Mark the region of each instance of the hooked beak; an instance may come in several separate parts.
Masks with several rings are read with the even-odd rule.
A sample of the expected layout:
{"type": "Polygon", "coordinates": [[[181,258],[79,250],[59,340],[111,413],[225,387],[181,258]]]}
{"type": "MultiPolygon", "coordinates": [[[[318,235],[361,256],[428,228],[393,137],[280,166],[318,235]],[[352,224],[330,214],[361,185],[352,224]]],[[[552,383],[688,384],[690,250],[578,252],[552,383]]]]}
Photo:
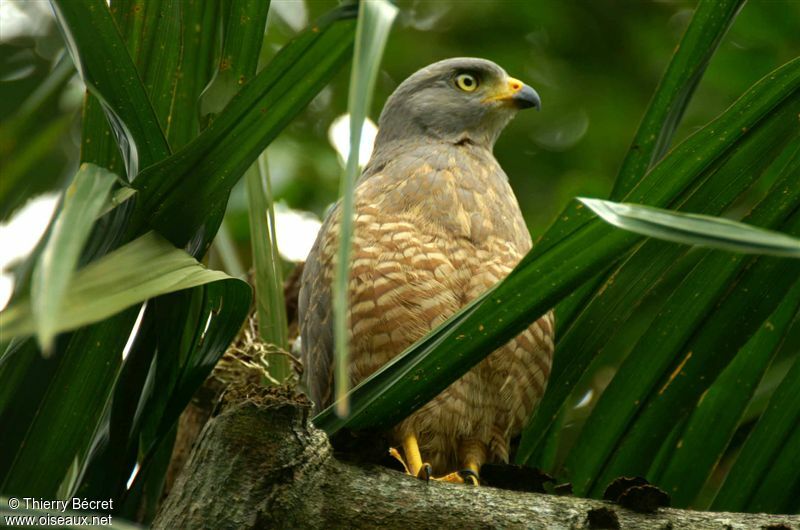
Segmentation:
{"type": "Polygon", "coordinates": [[[484,101],[504,101],[510,103],[519,109],[524,109],[534,107],[539,111],[541,108],[541,101],[539,95],[533,88],[514,78],[509,77],[505,87],[501,90],[499,94],[489,97],[484,101]]]}
{"type": "Polygon", "coordinates": [[[531,87],[514,78],[508,78],[508,85],[512,92],[511,100],[518,108],[523,109],[533,107],[538,111],[541,110],[541,102],[540,97],[536,91],[531,87]]]}

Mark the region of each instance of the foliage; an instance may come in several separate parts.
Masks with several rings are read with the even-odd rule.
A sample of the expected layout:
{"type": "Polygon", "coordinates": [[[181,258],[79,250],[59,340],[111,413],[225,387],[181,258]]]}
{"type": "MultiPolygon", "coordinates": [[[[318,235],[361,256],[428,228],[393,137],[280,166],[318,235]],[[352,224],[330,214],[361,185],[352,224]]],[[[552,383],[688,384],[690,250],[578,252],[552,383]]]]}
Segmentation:
{"type": "MultiPolygon", "coordinates": [[[[94,191],[80,172],[45,240],[29,261],[38,264],[34,278],[57,278],[60,288],[33,289],[34,302],[46,295],[60,301],[43,322],[45,304],[34,304],[33,313],[46,343],[53,332],[84,326],[56,338],[49,358],[44,358],[34,340],[15,338],[0,359],[0,377],[4,382],[0,404],[2,423],[16,427],[4,433],[0,480],[3,493],[48,498],[83,495],[100,499],[112,494],[121,515],[152,517],[169,458],[178,416],[238,331],[250,307],[250,289],[242,282],[206,270],[176,245],[198,258],[203,257],[219,226],[231,188],[269,142],[306,106],[350,55],[355,27],[353,6],[336,9],[293,39],[255,76],[255,65],[261,51],[267,12],[265,3],[240,0],[222,3],[204,2],[120,0],[109,7],[102,1],[80,2],[54,0],[52,4],[71,56],[90,93],[83,108],[82,159],[125,175],[125,185],[137,191],[130,199],[93,221],[104,205],[108,187],[94,191]],[[54,269],[50,249],[66,259],[54,269]],[[63,310],[80,310],[76,318],[64,319],[63,310]],[[152,228],[171,239],[171,243],[148,233],[152,228]],[[229,22],[223,29],[216,23],[219,16],[229,22]],[[221,51],[215,49],[219,38],[226,43],[221,51]],[[240,71],[239,60],[251,64],[240,71]],[[135,303],[151,297],[141,308],[135,303]],[[237,77],[227,78],[232,66],[237,77]],[[60,443],[51,443],[56,432],[60,443]]],[[[30,276],[23,267],[17,277],[17,292],[5,316],[18,322],[30,276]]],[[[10,325],[3,333],[30,332],[30,328],[10,325]]]]}
{"type": "MultiPolygon", "coordinates": [[[[341,419],[328,410],[315,420],[328,430],[390,425],[429,399],[550,307],[556,307],[558,345],[548,392],[518,445],[517,462],[544,468],[575,484],[577,494],[596,496],[618,474],[641,474],[667,489],[680,507],[797,512],[800,415],[795,389],[800,365],[800,262],[792,258],[736,254],[644,238],[605,223],[572,197],[582,194],[672,210],[667,214],[597,202],[622,225],[646,225],[646,234],[685,238],[688,223],[694,241],[741,244],[737,225],[671,217],[677,212],[722,216],[785,235],[774,242],[795,253],[800,227],[800,63],[793,19],[797,4],[701,1],[690,20],[686,6],[627,4],[624,16],[608,17],[614,6],[601,2],[474,3],[472,12],[441,2],[399,2],[398,31],[387,45],[385,71],[399,77],[446,55],[484,55],[541,89],[546,111],[534,121],[516,120],[496,148],[539,242],[508,278],[351,392],[351,415],[341,419]],[[667,68],[638,127],[637,122],[662,67],[667,68]],[[669,63],[679,27],[689,24],[669,63]]],[[[0,186],[0,219],[43,190],[68,189],[47,234],[28,260],[17,268],[14,298],[2,316],[5,350],[0,356],[0,418],[3,452],[0,456],[0,491],[5,496],[115,496],[120,514],[146,522],[153,515],[169,460],[178,416],[234,336],[250,306],[251,292],[245,284],[201,265],[225,214],[239,244],[252,232],[260,324],[266,341],[287,346],[273,216],[258,213],[272,207],[273,195],[318,212],[333,198],[340,169],[319,128],[344,108],[350,78],[354,122],[367,114],[372,83],[379,103],[396,83],[375,69],[380,53],[358,64],[349,77],[335,75],[352,54],[356,33],[356,8],[337,7],[300,31],[297,19],[266,17],[286,7],[259,1],[129,0],[52,1],[64,40],[52,34],[38,41],[70,54],[37,56],[35,74],[14,85],[25,102],[8,108],[0,97],[0,150],[5,162],[0,186]],[[59,105],[69,93],[74,64],[89,92],[82,106],[80,169],[65,138],[73,117],[59,105]],[[277,138],[268,178],[262,152],[277,138]]],[[[763,251],[770,237],[759,232],[748,240],[748,251],[763,251]]],[[[312,12],[333,7],[316,1],[305,6],[312,12]]],[[[386,39],[387,26],[377,26],[376,40],[386,39]]]]}

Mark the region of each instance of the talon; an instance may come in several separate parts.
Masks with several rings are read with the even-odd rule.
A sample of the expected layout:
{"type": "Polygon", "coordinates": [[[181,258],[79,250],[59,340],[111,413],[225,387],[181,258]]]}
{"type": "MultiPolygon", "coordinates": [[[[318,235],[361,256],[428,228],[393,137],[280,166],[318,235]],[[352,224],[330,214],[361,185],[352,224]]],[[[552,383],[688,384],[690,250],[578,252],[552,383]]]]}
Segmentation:
{"type": "Polygon", "coordinates": [[[458,473],[461,478],[465,484],[473,486],[479,486],[480,483],[478,473],[471,469],[461,469],[458,473]]]}
{"type": "Polygon", "coordinates": [[[433,471],[432,467],[429,463],[423,463],[419,470],[416,477],[427,482],[432,478],[433,471]]]}

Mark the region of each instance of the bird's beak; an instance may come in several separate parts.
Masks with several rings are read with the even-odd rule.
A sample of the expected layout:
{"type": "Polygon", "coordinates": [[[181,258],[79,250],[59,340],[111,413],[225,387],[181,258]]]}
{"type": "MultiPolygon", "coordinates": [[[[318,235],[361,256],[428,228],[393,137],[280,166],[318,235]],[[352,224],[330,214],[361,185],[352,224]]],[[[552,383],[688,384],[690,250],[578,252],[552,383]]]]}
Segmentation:
{"type": "Polygon", "coordinates": [[[539,95],[533,88],[514,78],[510,77],[506,79],[506,85],[499,90],[497,94],[489,97],[484,100],[485,102],[496,101],[502,101],[510,103],[519,109],[534,107],[539,111],[541,108],[541,101],[539,95]]]}

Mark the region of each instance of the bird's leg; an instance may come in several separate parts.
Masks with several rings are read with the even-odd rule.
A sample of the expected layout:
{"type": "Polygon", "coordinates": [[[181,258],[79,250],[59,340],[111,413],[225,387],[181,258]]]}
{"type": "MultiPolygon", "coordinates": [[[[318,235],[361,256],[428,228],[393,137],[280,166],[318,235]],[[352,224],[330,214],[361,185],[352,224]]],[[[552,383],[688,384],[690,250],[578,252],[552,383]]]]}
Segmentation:
{"type": "Polygon", "coordinates": [[[481,442],[474,440],[464,441],[459,448],[459,458],[462,463],[463,467],[460,471],[454,472],[438,477],[432,477],[432,466],[422,460],[416,436],[412,434],[403,435],[402,447],[403,451],[403,456],[393,447],[389,449],[390,454],[402,464],[407,474],[426,480],[431,480],[454,483],[474,485],[479,485],[479,469],[486,459],[486,446],[481,442]]]}
{"type": "Polygon", "coordinates": [[[464,483],[475,486],[479,486],[479,476],[480,466],[477,462],[473,461],[467,461],[465,464],[463,469],[458,472],[459,476],[461,476],[464,483]]]}
{"type": "Polygon", "coordinates": [[[390,447],[390,454],[395,458],[400,461],[405,469],[407,474],[423,479],[427,480],[431,478],[432,468],[430,464],[423,462],[416,437],[413,433],[404,436],[402,446],[405,460],[396,449],[390,447]]]}
{"type": "Polygon", "coordinates": [[[487,455],[487,449],[485,444],[476,440],[468,440],[463,442],[459,448],[459,456],[462,463],[463,467],[458,473],[462,478],[465,483],[476,486],[479,485],[479,474],[481,465],[486,461],[487,455]]]}

